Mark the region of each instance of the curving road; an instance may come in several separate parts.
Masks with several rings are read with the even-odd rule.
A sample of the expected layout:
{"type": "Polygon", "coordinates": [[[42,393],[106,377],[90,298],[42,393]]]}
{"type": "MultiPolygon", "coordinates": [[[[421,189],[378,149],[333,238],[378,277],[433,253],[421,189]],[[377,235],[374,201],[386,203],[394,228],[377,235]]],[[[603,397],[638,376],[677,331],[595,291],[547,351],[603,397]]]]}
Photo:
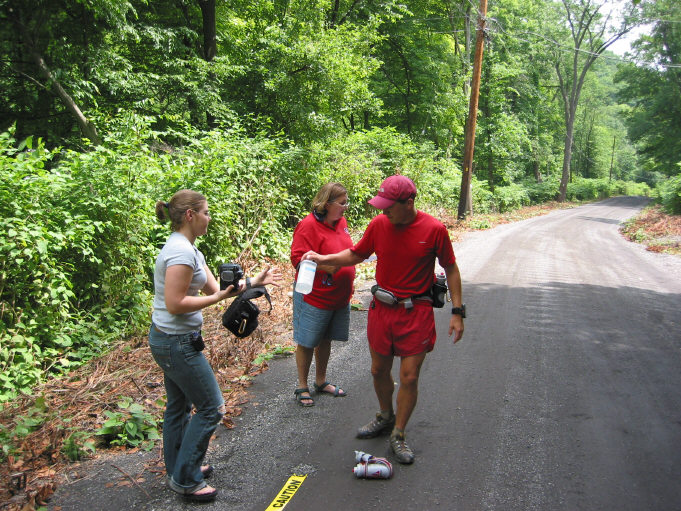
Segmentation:
{"type": "MultiPolygon", "coordinates": [[[[464,339],[455,346],[446,337],[447,309],[437,310],[439,342],[422,369],[419,403],[406,432],[418,458],[412,466],[395,465],[395,476],[389,480],[364,480],[353,477],[354,449],[390,457],[386,438],[355,440],[355,428],[370,419],[376,409],[364,332],[366,312],[353,312],[351,341],[334,347],[328,375],[349,393],[348,398],[318,397],[313,408],[300,408],[294,403],[295,369],[293,358],[274,361],[253,387],[255,396],[233,431],[221,430],[209,454],[218,471],[212,483],[222,490],[218,500],[201,509],[265,511],[292,473],[308,476],[286,506],[286,511],[384,509],[409,510],[568,510],[681,510],[681,258],[650,253],[620,237],[617,226],[644,206],[647,199],[624,196],[468,235],[454,246],[464,281],[464,295],[469,311],[464,339]]],[[[128,500],[109,509],[188,509],[158,482],[136,497],[129,488],[128,500]]],[[[60,509],[80,509],[59,498],[60,509]]]]}

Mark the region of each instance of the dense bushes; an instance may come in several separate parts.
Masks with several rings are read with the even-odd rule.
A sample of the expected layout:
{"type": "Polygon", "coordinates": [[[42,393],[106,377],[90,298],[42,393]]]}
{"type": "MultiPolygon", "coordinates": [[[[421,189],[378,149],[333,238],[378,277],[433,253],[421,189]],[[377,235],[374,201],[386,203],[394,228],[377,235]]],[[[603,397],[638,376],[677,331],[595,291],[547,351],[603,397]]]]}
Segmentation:
{"type": "Polygon", "coordinates": [[[676,175],[678,176],[668,178],[667,180],[662,182],[658,185],[658,189],[661,203],[666,212],[672,214],[681,214],[681,175],[676,175]]]}
{"type": "Polygon", "coordinates": [[[579,201],[601,199],[617,195],[638,195],[649,196],[651,191],[648,185],[644,183],[635,183],[620,181],[610,181],[604,178],[600,179],[595,179],[575,178],[567,187],[567,199],[579,201]]]}
{"type": "Polygon", "coordinates": [[[168,227],[159,225],[153,216],[156,199],[168,199],[178,188],[191,187],[204,193],[210,201],[214,221],[208,235],[200,240],[210,265],[237,257],[253,237],[260,256],[279,257],[288,250],[289,237],[284,221],[292,200],[278,180],[275,166],[288,155],[277,140],[248,139],[237,133],[213,133],[188,143],[183,150],[158,154],[151,151],[146,141],[152,137],[146,122],[137,120],[128,130],[118,131],[115,139],[84,153],[48,151],[38,142],[15,151],[13,138],[6,132],[0,139],[0,253],[2,269],[0,276],[0,401],[11,398],[16,392],[29,390],[46,372],[59,372],[100,352],[111,340],[139,331],[148,323],[153,265],[157,253],[168,234],[168,227]]]}

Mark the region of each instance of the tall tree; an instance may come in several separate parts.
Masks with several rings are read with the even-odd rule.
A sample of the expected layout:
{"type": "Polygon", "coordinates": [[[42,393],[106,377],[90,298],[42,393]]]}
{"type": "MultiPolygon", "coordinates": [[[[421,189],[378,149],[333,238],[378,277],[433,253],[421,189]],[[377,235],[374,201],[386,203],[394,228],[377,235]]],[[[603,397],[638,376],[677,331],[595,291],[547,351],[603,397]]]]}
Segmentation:
{"type": "Polygon", "coordinates": [[[614,20],[615,15],[612,11],[605,12],[608,1],[588,0],[561,0],[566,23],[569,30],[569,39],[571,47],[563,52],[563,47],[556,52],[555,69],[558,78],[560,94],[563,102],[565,129],[562,172],[559,189],[556,199],[561,202],[565,200],[570,176],[574,131],[577,109],[585,78],[590,68],[606,49],[631,30],[636,9],[634,5],[627,7],[627,12],[621,17],[621,21],[614,20]]]}

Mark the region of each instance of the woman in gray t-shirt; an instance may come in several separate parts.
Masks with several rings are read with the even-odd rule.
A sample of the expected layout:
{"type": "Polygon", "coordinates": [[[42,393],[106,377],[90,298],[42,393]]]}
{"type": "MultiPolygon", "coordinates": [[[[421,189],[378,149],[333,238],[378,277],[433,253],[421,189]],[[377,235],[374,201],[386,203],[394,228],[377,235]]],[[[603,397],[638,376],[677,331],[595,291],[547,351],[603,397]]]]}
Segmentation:
{"type": "MultiPolygon", "coordinates": [[[[210,218],[207,201],[202,194],[189,190],[180,190],[167,202],[159,201],[156,205],[156,214],[161,222],[171,221],[172,232],[157,258],[154,277],[155,294],[149,342],[153,357],[163,371],[167,402],[164,415],[163,436],[164,457],[169,488],[193,501],[211,501],[217,496],[217,490],[204,481],[214,471],[210,465],[202,465],[210,438],[224,414],[224,401],[213,371],[202,352],[203,342],[201,335],[202,309],[243,291],[247,285],[240,283],[239,289],[229,286],[223,291],[207,266],[203,255],[194,245],[196,238],[206,233],[210,218]],[[191,415],[192,405],[197,411],[191,415]]],[[[276,284],[280,277],[277,272],[268,267],[251,280],[253,286],[276,284]]]]}

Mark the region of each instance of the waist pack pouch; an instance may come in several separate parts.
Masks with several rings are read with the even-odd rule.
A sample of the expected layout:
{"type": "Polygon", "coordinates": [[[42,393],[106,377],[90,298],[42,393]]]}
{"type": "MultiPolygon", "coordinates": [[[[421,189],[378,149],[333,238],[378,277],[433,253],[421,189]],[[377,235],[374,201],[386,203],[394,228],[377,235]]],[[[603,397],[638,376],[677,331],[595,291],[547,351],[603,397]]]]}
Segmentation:
{"type": "Polygon", "coordinates": [[[399,303],[399,301],[395,295],[391,292],[382,288],[381,288],[376,284],[371,287],[371,292],[374,297],[381,302],[390,305],[395,305],[399,303]]]}
{"type": "Polygon", "coordinates": [[[258,327],[258,317],[260,310],[251,300],[264,295],[270,306],[269,313],[272,309],[271,297],[265,287],[252,287],[237,296],[224,313],[222,317],[222,325],[238,338],[243,338],[248,336],[258,327]]]}
{"type": "Polygon", "coordinates": [[[431,289],[432,306],[435,308],[442,308],[446,301],[446,295],[448,288],[446,284],[442,284],[435,281],[432,286],[431,289]]]}

